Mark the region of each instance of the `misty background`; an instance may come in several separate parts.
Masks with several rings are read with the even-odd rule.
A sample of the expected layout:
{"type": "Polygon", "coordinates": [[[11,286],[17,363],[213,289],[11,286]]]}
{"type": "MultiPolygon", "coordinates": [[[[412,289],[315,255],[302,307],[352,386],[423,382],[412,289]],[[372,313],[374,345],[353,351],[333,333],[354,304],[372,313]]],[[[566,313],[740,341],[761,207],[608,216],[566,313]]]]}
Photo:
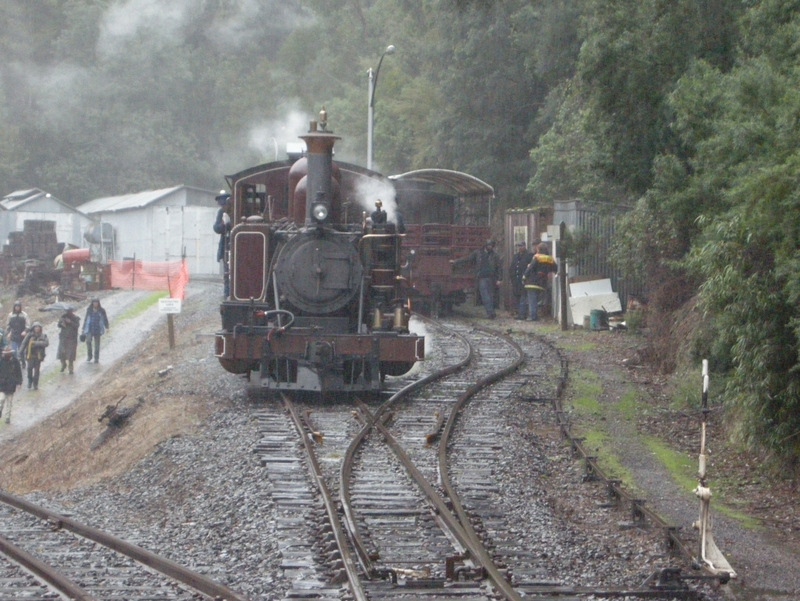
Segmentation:
{"type": "Polygon", "coordinates": [[[325,105],[331,128],[344,139],[336,148],[340,160],[366,165],[367,73],[390,43],[398,50],[384,59],[375,97],[375,167],[385,174],[435,167],[465,171],[493,185],[497,193],[497,226],[503,209],[574,199],[632,208],[615,230],[615,260],[620,268],[647,281],[649,311],[664,328],[662,346],[655,354],[665,371],[676,371],[709,357],[713,371],[725,374],[725,403],[739,440],[800,464],[800,80],[800,0],[302,0],[4,0],[0,4],[0,181],[1,193],[37,186],[74,205],[94,198],[182,184],[221,189],[226,175],[279,156],[325,105]],[[677,340],[669,324],[685,325],[677,340]]]}

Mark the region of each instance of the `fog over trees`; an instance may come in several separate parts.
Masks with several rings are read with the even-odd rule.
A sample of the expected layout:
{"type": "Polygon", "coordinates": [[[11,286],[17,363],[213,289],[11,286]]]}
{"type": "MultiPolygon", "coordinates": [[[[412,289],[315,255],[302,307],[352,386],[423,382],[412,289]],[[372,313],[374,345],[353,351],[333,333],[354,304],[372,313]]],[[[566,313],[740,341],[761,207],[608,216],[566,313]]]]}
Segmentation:
{"type": "Polygon", "coordinates": [[[6,0],[0,4],[0,181],[3,193],[36,185],[75,205],[92,198],[184,183],[214,190],[223,184],[223,175],[275,157],[275,150],[294,140],[324,104],[332,127],[343,139],[336,157],[363,165],[366,161],[367,71],[390,43],[398,50],[382,62],[375,107],[375,165],[384,174],[423,167],[441,167],[468,172],[496,186],[500,207],[541,205],[572,198],[634,206],[617,241],[616,258],[625,269],[647,275],[652,312],[672,311],[691,301],[697,325],[682,347],[695,358],[707,357],[726,381],[725,402],[744,443],[766,447],[788,461],[800,460],[800,265],[798,188],[800,103],[800,0],[346,0],[6,0]]]}

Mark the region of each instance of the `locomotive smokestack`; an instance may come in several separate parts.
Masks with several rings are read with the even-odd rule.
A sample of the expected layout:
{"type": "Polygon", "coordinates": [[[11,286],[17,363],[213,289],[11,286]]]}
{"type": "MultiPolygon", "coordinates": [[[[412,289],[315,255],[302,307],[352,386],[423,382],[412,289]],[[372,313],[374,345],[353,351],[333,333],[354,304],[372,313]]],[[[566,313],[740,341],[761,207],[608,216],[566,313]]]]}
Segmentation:
{"type": "Polygon", "coordinates": [[[301,137],[306,143],[308,151],[307,156],[308,166],[305,226],[321,225],[327,222],[331,209],[333,199],[332,176],[332,158],[334,142],[341,138],[326,130],[327,124],[327,114],[323,108],[320,114],[320,123],[322,131],[318,130],[316,121],[312,121],[309,133],[301,137]]]}

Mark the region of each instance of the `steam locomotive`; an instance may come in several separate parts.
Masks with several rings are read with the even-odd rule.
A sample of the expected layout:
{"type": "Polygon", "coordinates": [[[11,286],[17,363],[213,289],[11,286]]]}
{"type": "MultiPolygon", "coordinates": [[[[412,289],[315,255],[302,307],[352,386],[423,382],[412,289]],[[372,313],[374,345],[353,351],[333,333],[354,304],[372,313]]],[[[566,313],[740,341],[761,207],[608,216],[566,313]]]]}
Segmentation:
{"type": "Polygon", "coordinates": [[[410,308],[407,279],[403,275],[401,236],[394,222],[366,217],[370,201],[374,205],[382,185],[392,189],[391,183],[372,171],[332,160],[334,143],[340,138],[328,130],[325,110],[302,137],[308,150],[302,158],[260,165],[226,178],[233,195],[228,209],[233,226],[229,234],[228,258],[231,293],[221,304],[222,329],[215,335],[215,352],[222,366],[230,372],[257,378],[265,389],[320,393],[379,391],[385,377],[405,374],[424,357],[424,338],[409,331],[410,308]]]}

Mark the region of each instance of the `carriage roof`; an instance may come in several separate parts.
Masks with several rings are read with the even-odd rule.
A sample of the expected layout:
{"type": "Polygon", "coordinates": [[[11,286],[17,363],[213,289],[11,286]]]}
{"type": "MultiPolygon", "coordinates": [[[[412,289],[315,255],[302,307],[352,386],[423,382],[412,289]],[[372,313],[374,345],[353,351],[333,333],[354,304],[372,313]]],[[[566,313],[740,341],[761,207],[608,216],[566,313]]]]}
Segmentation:
{"type": "Polygon", "coordinates": [[[442,186],[454,191],[461,197],[478,197],[487,196],[494,197],[494,188],[485,182],[467,173],[443,169],[421,169],[401,174],[388,176],[391,181],[413,183],[418,182],[436,186],[442,186]]]}

